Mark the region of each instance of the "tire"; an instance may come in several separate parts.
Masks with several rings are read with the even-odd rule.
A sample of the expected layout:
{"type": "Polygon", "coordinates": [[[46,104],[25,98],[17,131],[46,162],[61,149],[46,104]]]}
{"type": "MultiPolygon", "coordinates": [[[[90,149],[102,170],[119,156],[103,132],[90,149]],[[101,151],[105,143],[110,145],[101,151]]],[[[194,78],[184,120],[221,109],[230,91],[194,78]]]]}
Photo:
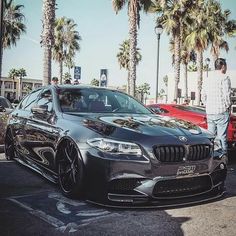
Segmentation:
{"type": "Polygon", "coordinates": [[[66,197],[73,198],[77,198],[82,196],[83,194],[83,182],[84,170],[82,161],[80,157],[79,151],[76,145],[73,141],[69,140],[65,140],[67,141],[64,141],[61,149],[59,149],[60,157],[58,164],[58,180],[59,186],[62,192],[66,197]]]}
{"type": "Polygon", "coordinates": [[[14,140],[12,136],[11,130],[9,128],[6,133],[5,140],[5,147],[4,145],[5,152],[5,156],[7,160],[11,160],[15,158],[15,153],[14,140]]]}

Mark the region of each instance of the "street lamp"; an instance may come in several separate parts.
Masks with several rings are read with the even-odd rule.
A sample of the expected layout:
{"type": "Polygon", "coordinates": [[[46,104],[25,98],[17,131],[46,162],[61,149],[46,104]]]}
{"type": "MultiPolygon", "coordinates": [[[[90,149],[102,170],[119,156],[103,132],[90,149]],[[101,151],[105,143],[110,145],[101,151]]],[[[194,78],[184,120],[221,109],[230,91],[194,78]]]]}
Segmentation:
{"type": "Polygon", "coordinates": [[[208,58],[206,58],[205,61],[207,68],[207,76],[208,78],[208,73],[209,69],[210,59],[208,58]]]}
{"type": "Polygon", "coordinates": [[[160,38],[161,33],[162,35],[163,29],[163,28],[161,24],[158,24],[155,28],[155,32],[157,36],[157,67],[156,82],[156,94],[155,101],[157,104],[158,96],[158,85],[159,69],[159,54],[160,38]]]}

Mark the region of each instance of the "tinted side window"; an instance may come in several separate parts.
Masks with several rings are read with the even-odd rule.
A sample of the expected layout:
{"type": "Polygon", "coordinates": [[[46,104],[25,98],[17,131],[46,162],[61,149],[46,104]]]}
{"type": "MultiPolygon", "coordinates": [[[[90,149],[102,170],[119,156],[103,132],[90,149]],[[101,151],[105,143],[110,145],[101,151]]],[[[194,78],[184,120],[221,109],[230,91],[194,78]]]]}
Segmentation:
{"type": "Polygon", "coordinates": [[[31,108],[35,103],[36,102],[41,91],[42,90],[37,90],[35,91],[34,91],[22,101],[20,108],[25,110],[30,111],[31,108]]]}

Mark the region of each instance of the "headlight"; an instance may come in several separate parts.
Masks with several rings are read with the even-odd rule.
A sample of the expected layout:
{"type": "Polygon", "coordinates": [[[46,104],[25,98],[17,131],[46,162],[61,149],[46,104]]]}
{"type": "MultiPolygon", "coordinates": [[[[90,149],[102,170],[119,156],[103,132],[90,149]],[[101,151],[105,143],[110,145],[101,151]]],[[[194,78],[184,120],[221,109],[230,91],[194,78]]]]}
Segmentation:
{"type": "Polygon", "coordinates": [[[108,139],[102,138],[93,138],[95,139],[91,139],[87,140],[87,143],[91,146],[99,149],[105,152],[117,154],[135,155],[140,156],[142,155],[142,152],[139,146],[136,144],[128,142],[125,142],[108,139]]]}

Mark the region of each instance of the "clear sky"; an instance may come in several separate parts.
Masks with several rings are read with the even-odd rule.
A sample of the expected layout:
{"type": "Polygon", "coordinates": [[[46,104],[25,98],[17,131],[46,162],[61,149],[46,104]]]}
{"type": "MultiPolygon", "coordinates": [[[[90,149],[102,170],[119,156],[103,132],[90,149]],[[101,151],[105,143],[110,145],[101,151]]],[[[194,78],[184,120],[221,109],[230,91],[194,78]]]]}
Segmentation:
{"type": "MultiPolygon", "coordinates": [[[[116,56],[118,52],[119,46],[123,41],[128,38],[128,27],[127,6],[116,15],[112,7],[112,0],[56,0],[57,4],[56,17],[60,17],[65,16],[74,20],[78,26],[78,30],[82,38],[80,43],[81,49],[79,53],[77,53],[75,61],[76,66],[81,66],[82,70],[82,78],[81,82],[88,84],[94,78],[99,78],[100,74],[100,69],[108,69],[108,85],[119,86],[126,84],[127,77],[127,73],[124,69],[120,69],[116,56]]],[[[23,12],[26,18],[25,23],[27,27],[27,31],[18,42],[16,47],[4,51],[3,60],[3,76],[7,76],[10,68],[26,68],[28,78],[42,79],[43,71],[43,51],[40,45],[40,35],[42,28],[42,0],[15,0],[15,4],[21,4],[25,6],[23,12]]],[[[154,30],[155,24],[155,15],[151,14],[147,15],[142,13],[141,16],[140,28],[138,32],[138,46],[141,50],[142,60],[137,67],[137,86],[146,82],[151,85],[151,95],[154,97],[156,80],[157,40],[154,30]]],[[[165,32],[161,35],[160,48],[159,90],[163,85],[163,76],[173,71],[171,63],[171,55],[169,52],[169,39],[165,32]]],[[[228,39],[230,50],[228,54],[222,52],[221,56],[227,59],[229,69],[236,70],[236,38],[233,39],[228,39]]],[[[236,0],[221,0],[223,9],[231,9],[231,19],[236,19],[236,0]]],[[[52,76],[58,76],[58,65],[53,62],[53,67],[52,76]]],[[[207,51],[203,56],[212,58],[207,51]]],[[[68,71],[65,67],[64,72],[68,71]]]]}

